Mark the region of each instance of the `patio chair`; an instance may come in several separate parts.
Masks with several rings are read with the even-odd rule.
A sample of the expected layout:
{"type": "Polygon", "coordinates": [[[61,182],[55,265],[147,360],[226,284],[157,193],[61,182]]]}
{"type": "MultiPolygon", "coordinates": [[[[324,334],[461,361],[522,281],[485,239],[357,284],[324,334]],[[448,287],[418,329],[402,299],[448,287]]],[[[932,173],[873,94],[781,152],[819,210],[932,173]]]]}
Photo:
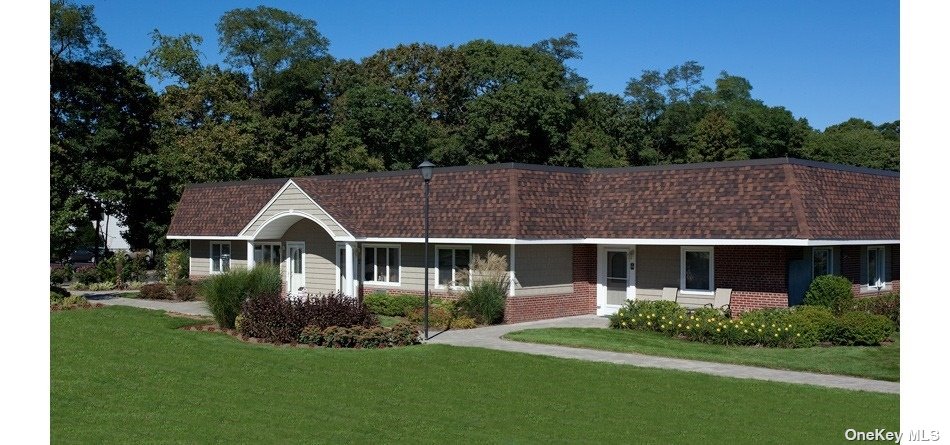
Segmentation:
{"type": "Polygon", "coordinates": [[[730,311],[730,305],[732,288],[718,288],[715,290],[713,302],[705,305],[705,306],[721,310],[723,313],[728,315],[730,311]]]}

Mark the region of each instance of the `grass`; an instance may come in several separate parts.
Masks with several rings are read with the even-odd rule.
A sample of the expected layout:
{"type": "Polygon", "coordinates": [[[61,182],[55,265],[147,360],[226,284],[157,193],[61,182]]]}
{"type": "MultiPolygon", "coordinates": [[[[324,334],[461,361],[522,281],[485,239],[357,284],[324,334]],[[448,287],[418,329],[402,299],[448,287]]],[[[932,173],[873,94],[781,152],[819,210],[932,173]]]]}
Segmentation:
{"type": "Polygon", "coordinates": [[[758,366],[772,368],[856,376],[880,380],[899,381],[899,338],[895,335],[893,344],[877,347],[843,346],[802,348],[794,349],[715,345],[673,338],[659,333],[628,330],[581,328],[548,328],[517,331],[505,335],[506,339],[525,342],[549,344],[622,352],[758,366]]]}
{"type": "Polygon", "coordinates": [[[705,442],[806,443],[840,441],[846,428],[897,430],[899,421],[898,396],[857,392],[553,358],[482,349],[432,345],[376,350],[306,349],[247,344],[225,335],[176,329],[197,321],[129,307],[51,312],[51,442],[110,443],[168,442],[295,443],[456,443],[580,443],[603,442],[672,443],[705,442]]]}

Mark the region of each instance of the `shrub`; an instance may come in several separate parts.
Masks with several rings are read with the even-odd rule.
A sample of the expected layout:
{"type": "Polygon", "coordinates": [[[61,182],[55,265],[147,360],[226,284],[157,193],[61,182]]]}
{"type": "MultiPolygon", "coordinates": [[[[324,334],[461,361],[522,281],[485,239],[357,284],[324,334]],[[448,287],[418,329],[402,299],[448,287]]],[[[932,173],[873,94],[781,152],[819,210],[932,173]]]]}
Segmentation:
{"type": "Polygon", "coordinates": [[[62,267],[58,267],[51,269],[50,274],[50,282],[54,284],[60,284],[69,282],[72,278],[72,273],[71,269],[67,265],[62,267]]]}
{"type": "Polygon", "coordinates": [[[645,330],[672,333],[676,327],[675,323],[681,323],[686,319],[687,313],[685,308],[672,301],[652,300],[630,300],[616,313],[610,317],[610,326],[616,328],[645,330]]]}
{"type": "Polygon", "coordinates": [[[496,324],[503,321],[507,292],[494,284],[485,282],[476,282],[472,286],[456,304],[466,313],[481,323],[486,324],[496,324]]]}
{"type": "Polygon", "coordinates": [[[173,298],[165,283],[153,283],[151,284],[147,284],[141,287],[139,294],[139,298],[145,299],[162,300],[167,300],[173,298]]]}
{"type": "Polygon", "coordinates": [[[895,293],[889,293],[871,297],[856,298],[851,309],[854,311],[864,312],[869,314],[886,316],[890,319],[896,329],[900,330],[900,307],[899,294],[895,293]]]}
{"type": "Polygon", "coordinates": [[[458,307],[482,324],[495,324],[503,322],[505,305],[509,286],[509,275],[506,257],[490,252],[486,256],[475,255],[472,261],[473,283],[470,289],[464,293],[457,303],[458,307]]]}
{"type": "Polygon", "coordinates": [[[146,279],[147,264],[146,263],[146,253],[142,252],[133,252],[128,260],[123,260],[123,269],[121,274],[123,282],[142,281],[146,279]]]}
{"type": "Polygon", "coordinates": [[[830,275],[819,276],[814,279],[806,292],[804,299],[804,305],[810,305],[825,306],[832,310],[835,314],[839,314],[851,306],[853,298],[852,285],[848,279],[840,276],[830,275]]]}
{"type": "Polygon", "coordinates": [[[124,283],[124,288],[130,290],[139,290],[147,283],[145,283],[141,281],[128,281],[124,283]]]}
{"type": "Polygon", "coordinates": [[[303,328],[298,338],[300,343],[335,348],[379,348],[417,344],[420,342],[418,328],[406,322],[401,322],[390,328],[376,326],[369,327],[359,326],[347,327],[333,326],[323,329],[316,325],[309,325],[303,328]]]}
{"type": "MultiPolygon", "coordinates": [[[[429,323],[430,327],[447,328],[450,324],[452,322],[453,316],[450,310],[444,307],[436,306],[430,306],[429,315],[429,323]]],[[[406,316],[409,321],[418,324],[422,324],[424,321],[424,308],[420,307],[412,310],[406,316]]]]}
{"type": "Polygon", "coordinates": [[[822,342],[830,342],[834,333],[836,323],[836,319],[831,310],[823,306],[815,306],[803,305],[790,308],[791,312],[787,318],[787,322],[799,328],[803,338],[801,341],[802,345],[813,346],[822,342]]]}
{"type": "Polygon", "coordinates": [[[174,283],[179,279],[187,277],[189,266],[188,262],[190,261],[188,252],[183,250],[174,250],[166,253],[164,257],[165,268],[164,272],[166,282],[170,283],[174,283]]]}
{"type": "Polygon", "coordinates": [[[116,289],[116,283],[112,281],[106,281],[102,282],[93,283],[89,285],[89,291],[101,291],[112,290],[116,289]]]}
{"type": "Polygon", "coordinates": [[[242,317],[241,332],[246,335],[274,342],[284,343],[296,341],[305,327],[311,325],[317,326],[323,329],[333,326],[343,327],[360,326],[370,327],[378,325],[378,321],[361,302],[339,293],[300,299],[286,299],[276,294],[254,296],[243,303],[240,313],[242,317]]]}
{"type": "Polygon", "coordinates": [[[79,291],[83,291],[88,290],[89,286],[87,284],[81,283],[76,283],[72,286],[74,290],[79,291]]]}
{"type": "Polygon", "coordinates": [[[189,283],[190,284],[180,284],[175,286],[174,291],[175,299],[181,301],[193,301],[197,299],[198,294],[197,290],[195,286],[189,283]]]}
{"type": "Polygon", "coordinates": [[[61,287],[55,286],[50,286],[50,296],[51,300],[55,299],[58,301],[68,297],[71,295],[69,291],[61,287]]]}
{"type": "Polygon", "coordinates": [[[108,281],[115,282],[117,277],[116,272],[116,262],[121,255],[114,255],[108,258],[102,259],[96,264],[95,268],[98,275],[98,282],[106,282],[108,281]]]}
{"type": "Polygon", "coordinates": [[[240,269],[233,269],[225,273],[214,275],[204,280],[199,288],[199,292],[207,303],[216,321],[221,328],[234,328],[234,318],[241,312],[241,305],[250,298],[265,295],[279,296],[281,284],[279,270],[276,266],[260,265],[250,270],[240,269]]]}
{"type": "Polygon", "coordinates": [[[364,297],[364,303],[369,309],[372,312],[379,315],[394,316],[404,316],[416,308],[422,307],[423,303],[423,298],[419,296],[406,294],[400,295],[392,295],[382,292],[374,292],[364,297]]]}
{"type": "Polygon", "coordinates": [[[73,276],[74,280],[81,284],[87,285],[92,283],[99,282],[100,278],[97,268],[94,266],[86,265],[78,268],[74,271],[73,276]]]}
{"type": "Polygon", "coordinates": [[[889,337],[894,331],[894,327],[890,319],[884,316],[852,311],[844,313],[837,321],[832,341],[835,345],[864,345],[871,346],[878,345],[889,337]]]}
{"type": "Polygon", "coordinates": [[[70,296],[58,301],[50,301],[50,310],[64,310],[80,308],[88,308],[92,306],[83,296],[70,296]]]}

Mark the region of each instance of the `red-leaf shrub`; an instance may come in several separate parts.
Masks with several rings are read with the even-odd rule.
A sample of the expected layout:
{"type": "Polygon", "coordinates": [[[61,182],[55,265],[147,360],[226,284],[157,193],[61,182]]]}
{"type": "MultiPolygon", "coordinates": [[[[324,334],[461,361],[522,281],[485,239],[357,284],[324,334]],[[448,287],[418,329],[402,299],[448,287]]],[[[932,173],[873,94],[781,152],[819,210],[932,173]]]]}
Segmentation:
{"type": "Polygon", "coordinates": [[[172,299],[172,294],[164,283],[155,283],[143,285],[139,292],[139,298],[145,299],[164,300],[168,300],[172,299]]]}
{"type": "Polygon", "coordinates": [[[302,331],[299,338],[300,343],[333,348],[381,348],[416,344],[420,342],[418,329],[409,322],[401,322],[389,328],[379,326],[367,327],[360,326],[346,327],[333,326],[323,329],[315,325],[306,326],[302,331]]]}
{"type": "Polygon", "coordinates": [[[197,290],[195,286],[189,283],[185,283],[176,285],[174,290],[175,298],[180,301],[194,301],[197,297],[197,290]]]}
{"type": "Polygon", "coordinates": [[[260,295],[249,299],[242,304],[241,315],[241,332],[249,336],[264,339],[272,342],[285,343],[296,342],[305,327],[312,325],[325,329],[332,326],[343,327],[359,326],[370,327],[378,325],[378,319],[358,300],[339,293],[335,293],[302,299],[286,299],[278,295],[260,295]]]}

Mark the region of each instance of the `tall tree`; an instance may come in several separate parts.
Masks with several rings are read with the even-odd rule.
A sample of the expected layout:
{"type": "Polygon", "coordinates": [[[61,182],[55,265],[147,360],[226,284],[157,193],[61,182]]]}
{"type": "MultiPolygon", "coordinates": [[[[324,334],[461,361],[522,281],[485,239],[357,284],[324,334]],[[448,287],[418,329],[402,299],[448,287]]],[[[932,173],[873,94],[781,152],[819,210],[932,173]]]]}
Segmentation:
{"type": "Polygon", "coordinates": [[[259,5],[257,8],[242,8],[230,10],[223,15],[217,24],[220,45],[226,62],[239,69],[247,69],[256,89],[260,89],[263,83],[276,73],[287,68],[295,62],[315,59],[326,56],[329,42],[317,29],[316,21],[282,10],[259,5]]]}

